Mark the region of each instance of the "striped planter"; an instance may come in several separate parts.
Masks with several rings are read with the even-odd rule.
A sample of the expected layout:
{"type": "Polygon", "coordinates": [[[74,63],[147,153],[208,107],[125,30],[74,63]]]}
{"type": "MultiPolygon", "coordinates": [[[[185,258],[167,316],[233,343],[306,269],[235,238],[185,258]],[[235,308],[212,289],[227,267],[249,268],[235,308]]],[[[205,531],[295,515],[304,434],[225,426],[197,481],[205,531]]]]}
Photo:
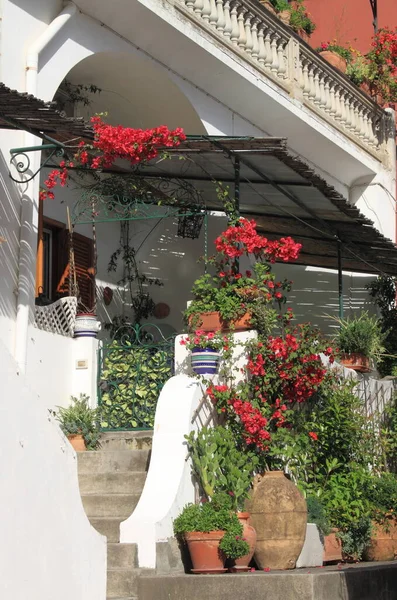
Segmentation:
{"type": "Polygon", "coordinates": [[[77,315],[75,321],[74,334],[74,338],[89,337],[96,338],[98,333],[101,328],[101,323],[97,319],[96,315],[90,313],[84,314],[82,313],[77,315]]]}
{"type": "Polygon", "coordinates": [[[191,363],[192,369],[195,373],[200,375],[209,374],[216,374],[218,370],[218,366],[220,355],[218,351],[211,349],[207,348],[203,349],[197,347],[192,350],[191,357],[191,363]]]}

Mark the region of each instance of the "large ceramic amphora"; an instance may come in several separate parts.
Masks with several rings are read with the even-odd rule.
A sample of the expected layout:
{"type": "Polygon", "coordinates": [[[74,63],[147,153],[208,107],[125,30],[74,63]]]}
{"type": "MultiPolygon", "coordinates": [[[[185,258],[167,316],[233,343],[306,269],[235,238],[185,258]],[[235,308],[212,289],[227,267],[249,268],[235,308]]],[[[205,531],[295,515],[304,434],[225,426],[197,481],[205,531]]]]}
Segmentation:
{"type": "Polygon", "coordinates": [[[253,491],[246,505],[246,510],[251,513],[250,522],[257,532],[257,540],[254,558],[259,568],[282,569],[294,569],[304,543],[307,519],[307,508],[305,499],[296,486],[280,471],[270,471],[255,478],[253,491]]]}

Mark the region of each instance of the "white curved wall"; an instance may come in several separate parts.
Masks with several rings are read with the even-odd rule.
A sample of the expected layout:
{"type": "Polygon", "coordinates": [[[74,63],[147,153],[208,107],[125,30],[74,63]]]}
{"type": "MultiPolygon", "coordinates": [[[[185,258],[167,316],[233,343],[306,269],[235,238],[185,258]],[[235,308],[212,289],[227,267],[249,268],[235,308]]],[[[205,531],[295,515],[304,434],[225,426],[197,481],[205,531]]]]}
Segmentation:
{"type": "Polygon", "coordinates": [[[2,401],[0,405],[0,454],[2,466],[2,481],[0,497],[0,562],[1,566],[0,598],[16,600],[71,600],[106,600],[106,538],[98,533],[89,523],[82,505],[77,476],[76,454],[54,420],[50,416],[46,405],[27,386],[27,382],[18,375],[16,366],[5,347],[0,342],[0,376],[2,383],[2,401]]]}

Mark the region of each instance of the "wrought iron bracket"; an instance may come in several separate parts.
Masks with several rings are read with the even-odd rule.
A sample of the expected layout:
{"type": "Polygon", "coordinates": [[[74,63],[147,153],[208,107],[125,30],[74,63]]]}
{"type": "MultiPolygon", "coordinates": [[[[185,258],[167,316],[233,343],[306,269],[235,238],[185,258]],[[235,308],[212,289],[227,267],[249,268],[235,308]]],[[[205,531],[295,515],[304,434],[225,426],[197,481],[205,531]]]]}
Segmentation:
{"type": "Polygon", "coordinates": [[[19,179],[15,178],[9,170],[9,175],[13,182],[18,183],[18,184],[27,183],[34,179],[46,165],[50,162],[53,157],[63,157],[65,153],[65,148],[63,144],[59,143],[54,140],[52,143],[44,144],[37,146],[33,146],[21,148],[14,148],[10,149],[11,158],[9,163],[14,166],[16,170],[21,176],[19,179]],[[28,153],[44,150],[48,150],[50,151],[48,156],[36,171],[32,174],[25,177],[25,173],[29,171],[31,163],[28,153]]]}

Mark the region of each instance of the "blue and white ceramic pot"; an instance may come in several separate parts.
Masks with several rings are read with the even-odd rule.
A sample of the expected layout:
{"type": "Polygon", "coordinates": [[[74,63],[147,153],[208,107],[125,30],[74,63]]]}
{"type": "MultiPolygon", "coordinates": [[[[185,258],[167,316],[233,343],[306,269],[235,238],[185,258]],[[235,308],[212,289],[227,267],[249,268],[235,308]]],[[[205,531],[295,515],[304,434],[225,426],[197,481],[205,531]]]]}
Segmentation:
{"type": "Polygon", "coordinates": [[[191,357],[191,362],[192,370],[197,374],[202,375],[209,374],[213,375],[217,373],[218,369],[220,354],[217,350],[215,350],[208,348],[203,349],[197,347],[192,350],[191,357]]]}

